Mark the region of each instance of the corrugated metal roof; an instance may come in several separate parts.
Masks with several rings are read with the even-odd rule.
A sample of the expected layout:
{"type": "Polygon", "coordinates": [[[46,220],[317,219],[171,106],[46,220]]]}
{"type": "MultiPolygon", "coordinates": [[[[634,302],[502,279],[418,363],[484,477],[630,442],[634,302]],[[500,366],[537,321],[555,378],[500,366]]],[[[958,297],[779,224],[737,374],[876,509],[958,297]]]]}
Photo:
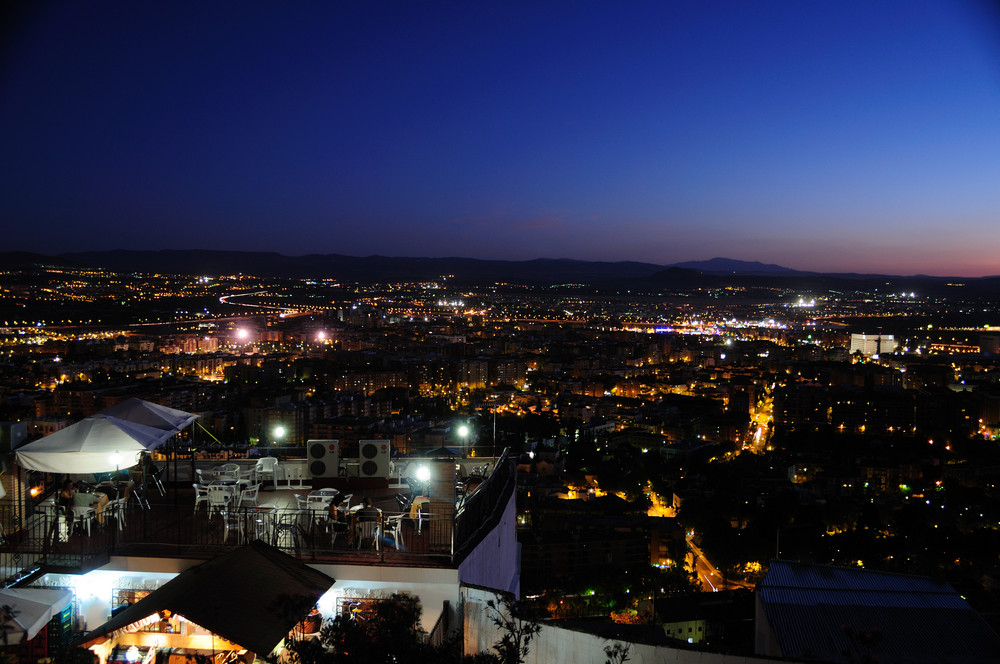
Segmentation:
{"type": "Polygon", "coordinates": [[[821,604],[859,606],[931,609],[969,609],[968,604],[953,591],[948,593],[938,592],[924,592],[917,590],[857,590],[848,587],[840,589],[830,588],[815,589],[811,588],[765,588],[758,586],[757,594],[765,602],[805,606],[813,606],[821,604]]]}
{"type": "Polygon", "coordinates": [[[828,661],[853,661],[864,655],[876,656],[881,664],[938,662],[959,663],[1000,661],[1000,638],[949,585],[923,577],[778,561],[774,561],[755,592],[783,656],[828,661]]]}
{"type": "Polygon", "coordinates": [[[824,589],[837,590],[849,589],[858,591],[944,593],[955,593],[949,584],[935,581],[925,577],[867,570],[860,568],[839,567],[773,560],[760,586],[765,587],[778,587],[820,590],[824,589]]]}
{"type": "Polygon", "coordinates": [[[784,657],[838,661],[850,661],[846,653],[852,654],[855,661],[865,654],[875,656],[881,664],[931,662],[1000,662],[1000,641],[979,616],[970,610],[955,610],[869,607],[820,605],[809,607],[779,604],[766,606],[765,611],[784,657]]]}

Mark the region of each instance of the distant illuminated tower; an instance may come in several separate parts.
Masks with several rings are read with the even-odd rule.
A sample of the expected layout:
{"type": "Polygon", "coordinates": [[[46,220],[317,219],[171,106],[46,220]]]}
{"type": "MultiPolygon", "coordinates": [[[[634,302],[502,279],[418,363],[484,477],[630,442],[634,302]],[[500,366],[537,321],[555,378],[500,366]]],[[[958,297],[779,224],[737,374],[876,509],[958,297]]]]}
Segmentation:
{"type": "Polygon", "coordinates": [[[850,355],[858,352],[867,357],[875,356],[885,353],[892,353],[898,346],[898,342],[894,340],[893,335],[887,335],[879,334],[875,335],[859,334],[851,334],[850,355]]]}

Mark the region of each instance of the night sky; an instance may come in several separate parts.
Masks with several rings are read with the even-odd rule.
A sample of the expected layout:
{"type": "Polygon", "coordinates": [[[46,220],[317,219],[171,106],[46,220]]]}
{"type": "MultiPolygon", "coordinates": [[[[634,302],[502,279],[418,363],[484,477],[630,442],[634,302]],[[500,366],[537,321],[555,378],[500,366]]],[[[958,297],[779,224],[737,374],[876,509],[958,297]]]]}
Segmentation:
{"type": "Polygon", "coordinates": [[[215,249],[363,255],[634,260],[663,264],[718,256],[775,263],[798,269],[974,276],[1000,273],[1000,12],[993,3],[970,0],[673,2],[529,1],[161,2],[26,3],[6,22],[0,48],[0,205],[2,249],[55,253],[98,249],[215,249]]]}

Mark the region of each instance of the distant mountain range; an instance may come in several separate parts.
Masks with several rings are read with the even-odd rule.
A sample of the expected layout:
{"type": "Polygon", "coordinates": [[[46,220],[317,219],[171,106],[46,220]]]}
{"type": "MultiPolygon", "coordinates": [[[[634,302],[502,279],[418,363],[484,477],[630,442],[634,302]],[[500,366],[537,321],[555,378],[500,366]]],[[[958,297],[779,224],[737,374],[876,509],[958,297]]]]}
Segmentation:
{"type": "Polygon", "coordinates": [[[751,262],[717,257],[708,260],[700,261],[690,261],[673,264],[667,267],[673,267],[693,270],[704,273],[721,275],[725,274],[748,275],[781,275],[788,276],[802,273],[792,269],[773,264],[765,264],[755,261],[751,262]]]}
{"type": "Polygon", "coordinates": [[[40,265],[60,265],[68,267],[99,267],[120,272],[210,275],[243,273],[269,277],[330,279],[347,282],[429,281],[446,277],[455,284],[481,284],[503,282],[551,286],[577,284],[637,292],[659,292],[722,287],[727,285],[760,288],[782,287],[815,292],[854,290],[920,291],[923,295],[957,295],[955,281],[962,282],[961,295],[967,297],[996,296],[1000,291],[1000,277],[968,278],[841,273],[822,273],[799,271],[777,265],[715,257],[709,260],[662,265],[638,262],[609,262],[543,258],[526,261],[483,260],[464,258],[418,258],[377,256],[358,257],[335,254],[288,256],[272,252],[187,250],[135,251],[119,250],[112,251],[67,253],[52,257],[18,251],[0,254],[0,262],[9,269],[40,265]]]}

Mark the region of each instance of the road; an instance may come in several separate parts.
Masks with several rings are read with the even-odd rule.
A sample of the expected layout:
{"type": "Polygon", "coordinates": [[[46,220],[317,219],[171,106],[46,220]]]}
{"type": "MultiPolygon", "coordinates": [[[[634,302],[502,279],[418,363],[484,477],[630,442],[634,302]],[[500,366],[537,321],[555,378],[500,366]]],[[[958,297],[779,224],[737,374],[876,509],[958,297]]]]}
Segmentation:
{"type": "Polygon", "coordinates": [[[765,395],[761,404],[754,415],[751,429],[751,433],[743,448],[758,454],[766,452],[769,435],[769,428],[773,419],[773,398],[769,395],[765,395]]]}
{"type": "Polygon", "coordinates": [[[717,592],[721,590],[740,588],[753,589],[754,585],[741,580],[731,579],[725,579],[722,574],[705,556],[699,547],[695,545],[690,536],[687,536],[687,543],[692,556],[695,570],[702,585],[703,590],[707,592],[717,592]]]}
{"type": "Polygon", "coordinates": [[[689,536],[687,539],[687,543],[692,556],[694,565],[693,568],[697,575],[704,591],[709,592],[717,592],[725,587],[725,583],[721,573],[710,563],[698,546],[697,547],[689,536]]]}

